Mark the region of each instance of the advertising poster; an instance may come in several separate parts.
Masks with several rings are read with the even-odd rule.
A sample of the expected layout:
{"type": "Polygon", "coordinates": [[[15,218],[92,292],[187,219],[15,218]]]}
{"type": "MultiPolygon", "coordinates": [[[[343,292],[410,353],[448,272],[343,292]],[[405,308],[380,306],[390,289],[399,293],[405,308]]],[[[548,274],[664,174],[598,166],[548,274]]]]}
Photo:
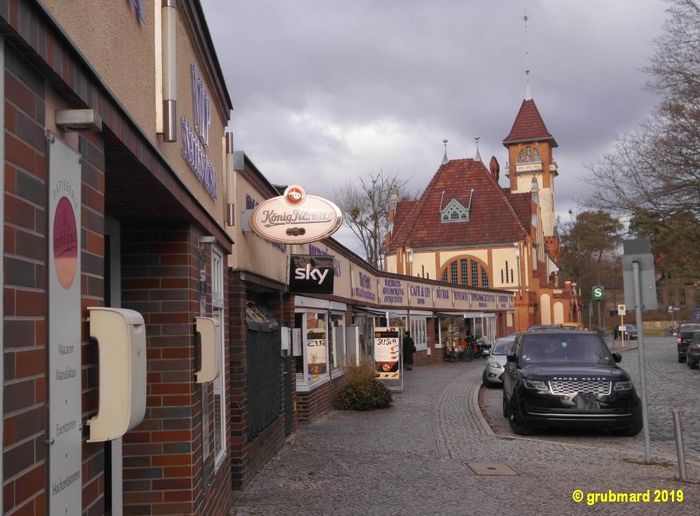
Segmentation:
{"type": "Polygon", "coordinates": [[[307,337],[308,361],[307,363],[308,373],[311,377],[315,377],[326,374],[328,370],[327,365],[327,358],[328,354],[326,333],[325,329],[316,328],[308,330],[307,337]]]}
{"type": "Polygon", "coordinates": [[[376,327],[374,333],[374,355],[376,371],[379,379],[398,379],[400,376],[400,359],[401,355],[400,350],[400,335],[399,328],[395,327],[376,327]]]}

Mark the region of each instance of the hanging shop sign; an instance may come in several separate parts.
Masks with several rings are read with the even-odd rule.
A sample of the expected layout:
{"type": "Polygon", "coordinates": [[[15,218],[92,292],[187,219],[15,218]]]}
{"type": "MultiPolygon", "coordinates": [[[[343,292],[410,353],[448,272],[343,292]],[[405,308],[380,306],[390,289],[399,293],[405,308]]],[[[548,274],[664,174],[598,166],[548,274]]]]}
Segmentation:
{"type": "Polygon", "coordinates": [[[334,284],[334,256],[297,255],[292,255],[290,259],[290,272],[289,287],[291,293],[306,293],[333,294],[334,284]]]}
{"type": "Polygon", "coordinates": [[[266,200],[257,206],[250,217],[250,226],[256,234],[272,241],[287,244],[301,244],[319,241],[335,233],[342,224],[342,215],[340,210],[335,204],[328,200],[317,196],[307,195],[304,189],[297,185],[291,185],[285,191],[283,195],[266,200]]]}
{"type": "Polygon", "coordinates": [[[398,379],[400,375],[400,335],[398,327],[376,327],[374,333],[374,358],[377,377],[380,379],[398,379]]]}

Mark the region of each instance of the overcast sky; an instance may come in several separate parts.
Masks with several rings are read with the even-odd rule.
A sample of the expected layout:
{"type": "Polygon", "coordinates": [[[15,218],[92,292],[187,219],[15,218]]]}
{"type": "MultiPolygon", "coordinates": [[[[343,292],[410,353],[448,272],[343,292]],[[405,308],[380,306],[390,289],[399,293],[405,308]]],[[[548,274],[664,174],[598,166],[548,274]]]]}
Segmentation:
{"type": "MultiPolygon", "coordinates": [[[[310,193],[331,198],[347,177],[359,177],[380,169],[410,177],[409,190],[420,194],[442,161],[444,137],[449,140],[447,151],[450,158],[472,158],[475,150],[474,136],[480,136],[480,153],[485,162],[494,154],[503,167],[508,156],[501,142],[509,132],[525,93],[525,68],[529,68],[532,95],[547,126],[559,145],[554,154],[560,168],[555,191],[558,214],[586,209],[576,201],[587,189],[585,164],[595,162],[612,147],[616,137],[633,129],[652,109],[657,99],[644,88],[648,78],[642,71],[652,52],[652,40],[660,35],[668,3],[659,0],[201,0],[234,107],[231,125],[237,150],[243,150],[271,182],[282,184],[300,183],[310,193]],[[522,18],[527,11],[527,32],[522,18]]],[[[337,233],[335,238],[358,251],[347,230],[337,233]]]]}

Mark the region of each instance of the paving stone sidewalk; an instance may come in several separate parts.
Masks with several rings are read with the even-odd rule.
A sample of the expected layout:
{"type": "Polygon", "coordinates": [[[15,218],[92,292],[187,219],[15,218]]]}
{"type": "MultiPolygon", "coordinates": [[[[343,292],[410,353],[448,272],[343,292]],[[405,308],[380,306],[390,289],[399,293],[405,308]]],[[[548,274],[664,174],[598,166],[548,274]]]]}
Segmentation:
{"type": "Polygon", "coordinates": [[[694,483],[681,483],[674,479],[675,471],[671,464],[642,465],[638,447],[623,446],[607,437],[586,436],[582,443],[499,437],[486,425],[476,402],[484,361],[448,363],[422,367],[407,372],[404,392],[396,395],[391,409],[362,413],[333,411],[311,424],[300,427],[282,450],[238,497],[231,514],[349,515],[364,514],[424,515],[597,514],[693,514],[700,512],[700,468],[692,464],[688,470],[694,483]],[[683,489],[684,501],[679,503],[625,503],[586,505],[586,498],[593,492],[644,492],[648,490],[683,489]],[[516,472],[516,476],[479,476],[467,465],[474,462],[504,464],[516,472]],[[574,489],[583,490],[584,500],[581,504],[571,500],[574,489]]]}

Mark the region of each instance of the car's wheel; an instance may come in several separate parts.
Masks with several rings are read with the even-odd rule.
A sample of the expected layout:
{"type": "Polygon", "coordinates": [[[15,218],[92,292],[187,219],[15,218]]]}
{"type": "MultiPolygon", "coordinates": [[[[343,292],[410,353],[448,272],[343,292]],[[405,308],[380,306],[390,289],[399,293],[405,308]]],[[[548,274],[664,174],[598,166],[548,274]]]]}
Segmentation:
{"type": "Polygon", "coordinates": [[[641,400],[637,399],[636,406],[634,421],[632,426],[626,428],[612,429],[611,432],[615,435],[633,437],[637,435],[642,430],[643,426],[643,422],[641,400]]]}
{"type": "Polygon", "coordinates": [[[493,384],[487,379],[487,375],[485,370],[482,374],[482,384],[487,388],[492,388],[493,386],[493,384]]]}
{"type": "Polygon", "coordinates": [[[686,361],[686,357],[682,356],[683,355],[678,354],[678,363],[682,363],[686,361]]]}
{"type": "Polygon", "coordinates": [[[689,360],[687,360],[688,366],[691,369],[695,369],[700,367],[700,362],[696,361],[692,362],[689,360]]]}
{"type": "Polygon", "coordinates": [[[532,434],[532,428],[527,425],[523,422],[519,407],[518,408],[513,399],[507,409],[509,413],[508,418],[511,429],[515,434],[524,436],[532,434]]]}

